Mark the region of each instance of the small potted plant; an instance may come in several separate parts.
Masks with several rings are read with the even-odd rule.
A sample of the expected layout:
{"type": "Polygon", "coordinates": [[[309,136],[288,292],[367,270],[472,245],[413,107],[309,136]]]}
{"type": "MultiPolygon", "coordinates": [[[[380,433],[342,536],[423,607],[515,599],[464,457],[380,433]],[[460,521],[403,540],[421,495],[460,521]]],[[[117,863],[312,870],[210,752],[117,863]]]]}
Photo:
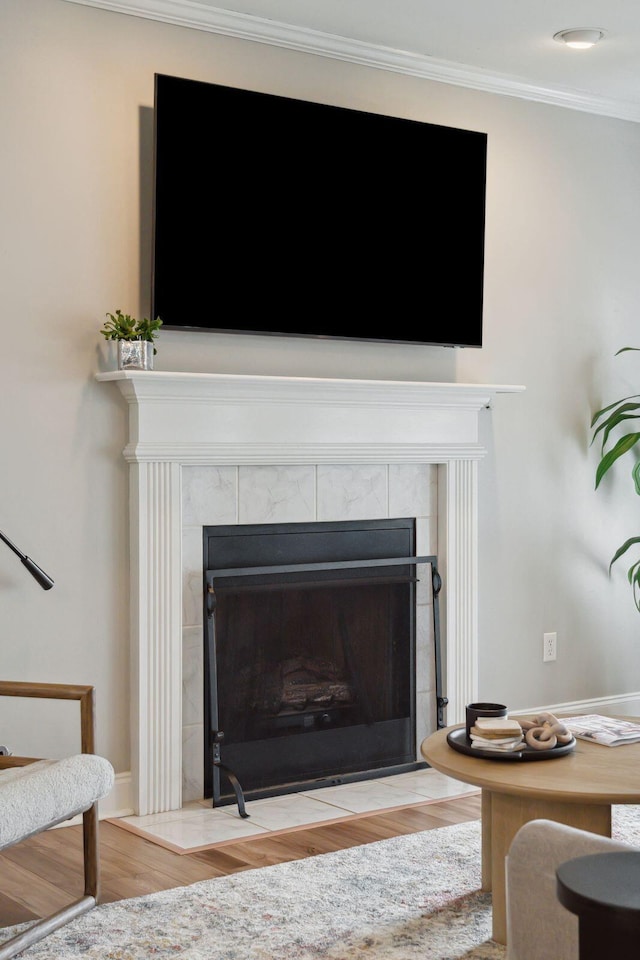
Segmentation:
{"type": "Polygon", "coordinates": [[[117,341],[118,349],[118,369],[130,369],[153,370],[153,357],[157,352],[154,342],[162,325],[162,321],[158,316],[154,321],[146,318],[138,320],[118,309],[113,313],[107,313],[101,332],[107,341],[117,341]]]}

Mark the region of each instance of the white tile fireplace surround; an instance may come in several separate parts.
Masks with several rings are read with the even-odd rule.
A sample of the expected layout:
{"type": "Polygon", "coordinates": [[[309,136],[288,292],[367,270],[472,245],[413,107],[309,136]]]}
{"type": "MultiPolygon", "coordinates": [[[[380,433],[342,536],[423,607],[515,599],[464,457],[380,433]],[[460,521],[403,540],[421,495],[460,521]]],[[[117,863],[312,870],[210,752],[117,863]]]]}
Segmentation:
{"type": "MultiPolygon", "coordinates": [[[[202,525],[299,522],[416,517],[418,554],[436,554],[442,579],[441,610],[447,724],[462,721],[464,705],[477,696],[477,463],[485,452],[478,440],[479,415],[498,394],[524,390],[521,386],[120,371],[96,375],[99,381],[115,381],[129,405],[129,441],[123,453],[130,465],[132,802],[137,816],[176,810],[202,790],[202,525]]],[[[432,678],[426,677],[418,689],[420,736],[436,721],[432,678]]]]}

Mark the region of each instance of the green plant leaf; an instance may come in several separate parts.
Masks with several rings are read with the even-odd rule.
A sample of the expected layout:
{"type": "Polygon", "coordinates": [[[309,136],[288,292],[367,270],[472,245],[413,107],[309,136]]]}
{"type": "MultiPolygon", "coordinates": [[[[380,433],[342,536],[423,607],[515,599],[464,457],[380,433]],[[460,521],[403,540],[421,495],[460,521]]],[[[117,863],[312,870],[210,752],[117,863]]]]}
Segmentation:
{"type": "Polygon", "coordinates": [[[634,579],[636,579],[640,570],[640,561],[636,561],[627,571],[627,576],[630,584],[633,584],[634,579]]]}
{"type": "MultiPolygon", "coordinates": [[[[155,320],[143,319],[139,321],[118,309],[113,313],[106,313],[107,319],[104,323],[101,332],[107,340],[124,340],[128,341],[139,340],[153,341],[158,336],[158,331],[162,325],[162,321],[159,316],[155,320]]],[[[157,353],[155,347],[153,353],[157,353]]]]}
{"type": "Polygon", "coordinates": [[[609,564],[609,573],[613,565],[630,547],[636,544],[640,544],[640,536],[636,536],[628,539],[626,542],[619,547],[609,564]]]}
{"type": "Polygon", "coordinates": [[[630,400],[640,398],[640,394],[635,395],[631,395],[628,397],[623,398],[612,403],[598,411],[595,412],[591,421],[591,427],[593,428],[600,417],[604,414],[625,403],[630,400]]]}
{"type": "Polygon", "coordinates": [[[625,403],[605,420],[600,425],[594,432],[591,443],[593,443],[600,431],[604,431],[602,441],[602,453],[604,449],[608,437],[612,429],[613,429],[623,421],[633,419],[640,419],[640,414],[632,414],[631,411],[640,410],[640,403],[625,403]]]}
{"type": "Polygon", "coordinates": [[[640,561],[631,567],[628,572],[628,578],[633,590],[634,602],[638,610],[640,611],[640,561]]]}
{"type": "MultiPolygon", "coordinates": [[[[620,457],[634,448],[640,439],[640,432],[628,433],[619,438],[611,450],[605,453],[605,448],[614,429],[627,421],[640,419],[640,403],[636,402],[640,397],[639,393],[621,399],[604,407],[593,414],[591,421],[592,438],[591,445],[601,434],[601,458],[596,471],[595,485],[596,490],[607,472],[620,457]]],[[[640,559],[636,559],[627,570],[627,577],[632,588],[634,603],[640,613],[640,559]]],[[[640,546],[640,536],[635,536],[626,540],[618,549],[609,564],[609,574],[614,563],[633,546],[640,546]]],[[[640,496],[640,459],[636,456],[634,465],[631,472],[636,493],[640,496]]],[[[640,348],[627,346],[619,349],[615,355],[631,351],[640,353],[640,348]]]]}
{"type": "Polygon", "coordinates": [[[640,438],[640,433],[630,433],[619,439],[615,445],[601,460],[597,468],[595,488],[597,489],[603,477],[615,462],[620,457],[633,448],[640,438]]]}

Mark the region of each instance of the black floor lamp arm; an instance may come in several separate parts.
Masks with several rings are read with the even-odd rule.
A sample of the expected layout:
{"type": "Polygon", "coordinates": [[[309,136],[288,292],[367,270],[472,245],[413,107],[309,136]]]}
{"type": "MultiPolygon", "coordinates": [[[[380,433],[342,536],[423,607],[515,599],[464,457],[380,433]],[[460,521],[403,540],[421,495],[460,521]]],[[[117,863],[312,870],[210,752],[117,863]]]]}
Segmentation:
{"type": "Polygon", "coordinates": [[[0,532],[0,538],[20,559],[23,564],[43,589],[47,590],[54,586],[54,581],[30,558],[21,552],[4,533],[0,532]]]}

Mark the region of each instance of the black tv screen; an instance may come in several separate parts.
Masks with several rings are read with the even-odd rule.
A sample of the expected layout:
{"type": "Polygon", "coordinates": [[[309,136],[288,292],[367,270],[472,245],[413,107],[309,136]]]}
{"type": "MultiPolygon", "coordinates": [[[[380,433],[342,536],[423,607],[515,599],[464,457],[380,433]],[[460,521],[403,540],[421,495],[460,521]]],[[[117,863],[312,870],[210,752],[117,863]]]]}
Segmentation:
{"type": "Polygon", "coordinates": [[[486,165],[487,134],[159,74],[155,76],[152,316],[160,316],[165,328],[476,347],[482,346],[486,165]]]}

